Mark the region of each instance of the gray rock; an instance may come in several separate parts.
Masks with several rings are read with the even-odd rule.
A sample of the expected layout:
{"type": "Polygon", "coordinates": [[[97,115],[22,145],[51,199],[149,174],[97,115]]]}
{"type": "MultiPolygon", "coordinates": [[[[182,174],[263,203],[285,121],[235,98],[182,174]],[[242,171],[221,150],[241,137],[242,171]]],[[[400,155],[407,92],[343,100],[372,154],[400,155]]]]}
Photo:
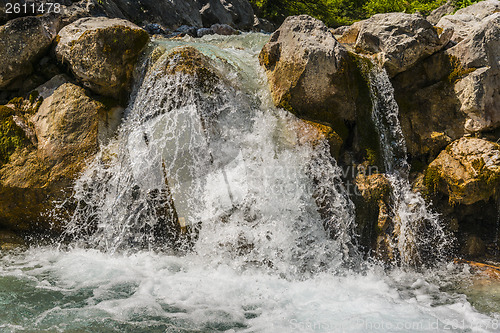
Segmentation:
{"type": "Polygon", "coordinates": [[[58,60],[68,64],[71,70],[80,81],[96,93],[121,99],[125,98],[128,91],[134,67],[141,52],[150,39],[148,33],[131,22],[120,19],[96,18],[83,18],[63,28],[58,35],[59,40],[55,50],[58,60]]]}
{"type": "Polygon", "coordinates": [[[426,20],[417,14],[393,13],[377,14],[366,20],[354,23],[343,35],[340,41],[347,43],[353,43],[356,51],[360,53],[370,54],[374,54],[378,60],[386,69],[391,77],[408,69],[421,59],[438,51],[444,47],[448,42],[452,31],[446,30],[440,36],[434,27],[426,20]]]}
{"type": "Polygon", "coordinates": [[[346,26],[341,26],[334,29],[331,29],[332,34],[334,34],[336,36],[342,36],[348,29],[349,31],[350,26],[346,26]]]}
{"type": "Polygon", "coordinates": [[[46,15],[38,17],[24,17],[15,19],[0,27],[0,88],[5,88],[16,78],[25,76],[29,74],[33,71],[33,63],[41,57],[48,49],[57,33],[59,26],[59,19],[53,15],[46,15]]]}
{"type": "Polygon", "coordinates": [[[263,18],[259,18],[256,16],[254,16],[254,21],[253,30],[256,31],[260,32],[269,33],[274,32],[276,28],[273,23],[263,18]]]}
{"type": "Polygon", "coordinates": [[[455,6],[453,5],[453,1],[449,0],[447,2],[431,12],[426,18],[431,24],[436,25],[443,16],[451,14],[455,11],[455,6]]]}
{"type": "Polygon", "coordinates": [[[485,18],[471,31],[468,37],[447,51],[449,55],[457,59],[459,63],[459,69],[468,74],[456,83],[454,88],[461,105],[460,110],[468,116],[465,126],[466,131],[475,132],[489,130],[500,126],[500,13],[496,13],[485,18]]]}
{"type": "Polygon", "coordinates": [[[39,96],[43,99],[45,99],[52,95],[56,89],[60,87],[62,85],[70,82],[70,78],[66,75],[65,74],[61,74],[55,76],[48,81],[41,85],[35,89],[38,93],[39,96]]]}
{"type": "Polygon", "coordinates": [[[239,32],[230,26],[226,24],[215,24],[210,27],[210,28],[215,34],[224,35],[235,35],[239,34],[239,32]]]}
{"type": "Polygon", "coordinates": [[[494,13],[500,11],[500,1],[496,0],[483,0],[485,1],[480,1],[476,3],[461,9],[456,12],[455,15],[472,15],[478,19],[481,20],[494,13]]]}
{"type": "Polygon", "coordinates": [[[355,119],[355,99],[356,89],[351,77],[348,51],[337,41],[322,22],[307,15],[301,15],[287,18],[280,28],[273,33],[269,41],[263,48],[259,56],[260,62],[265,68],[268,77],[273,99],[275,104],[288,110],[303,118],[314,121],[329,124],[336,130],[336,125],[344,119],[355,119]]]}
{"type": "Polygon", "coordinates": [[[460,59],[462,65],[468,68],[475,68],[489,66],[496,68],[500,67],[500,13],[496,13],[490,16],[489,16],[474,26],[474,28],[469,31],[467,38],[448,50],[448,53],[460,59]]]}
{"type": "Polygon", "coordinates": [[[452,28],[454,31],[451,39],[456,42],[459,42],[467,38],[476,27],[484,19],[500,10],[500,1],[496,0],[485,0],[487,1],[482,1],[457,11],[454,15],[443,16],[436,25],[443,29],[452,28]]]}
{"type": "Polygon", "coordinates": [[[467,119],[465,123],[465,130],[472,133],[477,132],[490,130],[500,126],[500,71],[487,66],[476,70],[457,82],[454,88],[461,105],[460,110],[467,115],[467,119]]]}
{"type": "Polygon", "coordinates": [[[208,28],[201,28],[197,30],[197,37],[201,37],[200,38],[206,35],[210,35],[214,34],[214,31],[212,29],[208,28]]]}
{"type": "Polygon", "coordinates": [[[200,13],[204,27],[209,27],[215,24],[226,24],[238,29],[247,30],[252,29],[254,22],[254,13],[252,7],[248,1],[249,0],[199,0],[201,6],[200,13]]]}

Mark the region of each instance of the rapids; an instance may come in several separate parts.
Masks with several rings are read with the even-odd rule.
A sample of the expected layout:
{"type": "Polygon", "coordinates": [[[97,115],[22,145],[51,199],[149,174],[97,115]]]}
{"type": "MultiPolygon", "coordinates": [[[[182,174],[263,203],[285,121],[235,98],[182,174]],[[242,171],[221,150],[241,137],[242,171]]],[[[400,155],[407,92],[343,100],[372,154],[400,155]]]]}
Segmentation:
{"type": "MultiPolygon", "coordinates": [[[[146,61],[138,71],[137,84],[124,121],[116,137],[107,144],[75,184],[73,198],[78,205],[59,243],[6,253],[0,256],[0,332],[425,332],[500,332],[498,308],[492,295],[470,293],[466,282],[473,278],[466,267],[442,262],[434,268],[415,270],[405,265],[388,269],[374,260],[364,258],[357,248],[354,224],[355,208],[342,181],[342,171],[330,154],[327,143],[301,142],[296,129],[310,126],[288,113],[273,106],[266,79],[256,57],[269,36],[261,34],[244,34],[240,36],[206,36],[200,39],[156,40],[154,44],[167,52],[179,46],[192,46],[210,58],[215,69],[223,78],[207,91],[199,90],[190,77],[183,75],[161,75],[161,66],[170,60],[162,55],[154,65],[146,61]]],[[[421,197],[410,192],[405,174],[391,171],[406,161],[391,161],[405,143],[400,143],[385,161],[400,202],[393,208],[406,228],[395,245],[403,255],[423,245],[417,240],[404,243],[419,230],[411,229],[414,220],[436,219],[421,197]]]]}

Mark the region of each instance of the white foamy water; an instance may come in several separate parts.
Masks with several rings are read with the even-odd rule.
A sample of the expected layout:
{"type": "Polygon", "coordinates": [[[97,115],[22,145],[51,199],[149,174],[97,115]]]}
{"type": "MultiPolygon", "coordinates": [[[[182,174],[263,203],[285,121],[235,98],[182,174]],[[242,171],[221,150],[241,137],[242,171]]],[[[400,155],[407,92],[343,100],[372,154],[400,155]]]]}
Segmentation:
{"type": "MultiPolygon", "coordinates": [[[[287,279],[256,269],[237,270],[227,265],[215,264],[203,257],[195,255],[181,257],[142,252],[131,255],[113,255],[94,250],[74,249],[66,253],[49,248],[38,248],[22,254],[1,257],[0,284],[0,298],[3,310],[0,315],[1,331],[60,332],[400,332],[494,332],[498,331],[498,320],[476,312],[463,295],[440,291],[443,286],[452,283],[433,273],[421,274],[396,270],[388,274],[375,267],[360,273],[346,272],[339,276],[323,273],[307,279],[287,279]]],[[[467,278],[471,277],[451,266],[440,274],[451,276],[461,274],[467,278]]]]}
{"type": "MultiPolygon", "coordinates": [[[[355,209],[342,184],[341,173],[325,142],[302,142],[297,131],[314,131],[305,123],[286,112],[273,108],[264,74],[256,57],[268,37],[259,33],[228,37],[208,36],[200,40],[158,41],[168,52],[177,46],[190,45],[207,55],[223,79],[204,91],[187,75],[161,75],[168,58],[160,58],[156,66],[150,66],[140,83],[119,133],[103,150],[76,183],[74,198],[78,206],[60,246],[32,248],[24,252],[3,254],[0,259],[0,332],[281,332],[498,332],[497,314],[480,314],[456,288],[458,281],[470,278],[470,274],[452,265],[420,273],[396,268],[386,271],[376,265],[363,262],[356,248],[356,236],[353,232],[355,209]]],[[[421,197],[405,192],[401,194],[401,216],[408,216],[409,225],[423,214],[421,197]]]]}
{"type": "Polygon", "coordinates": [[[420,266],[427,259],[432,258],[440,260],[445,257],[451,246],[451,241],[445,233],[438,216],[427,204],[420,193],[413,191],[408,178],[410,169],[407,159],[407,152],[406,143],[399,119],[399,107],[394,96],[394,89],[385,70],[375,65],[368,72],[371,99],[373,104],[372,119],[379,134],[379,139],[386,175],[391,185],[391,205],[390,209],[394,227],[393,235],[390,239],[390,244],[402,264],[420,266]]]}

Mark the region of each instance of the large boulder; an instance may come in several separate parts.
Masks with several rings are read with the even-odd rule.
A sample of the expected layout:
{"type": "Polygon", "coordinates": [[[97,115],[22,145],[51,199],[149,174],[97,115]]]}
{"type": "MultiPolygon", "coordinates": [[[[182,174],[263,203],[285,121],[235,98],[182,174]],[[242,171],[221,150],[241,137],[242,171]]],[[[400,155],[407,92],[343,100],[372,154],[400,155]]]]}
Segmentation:
{"type": "Polygon", "coordinates": [[[468,36],[459,43],[424,59],[411,68],[393,78],[396,96],[401,110],[401,122],[408,145],[408,149],[412,156],[426,156],[425,164],[429,162],[450,142],[458,139],[465,133],[485,132],[494,130],[500,126],[500,64],[498,56],[500,52],[500,12],[486,17],[471,30],[468,36]]]}
{"type": "Polygon", "coordinates": [[[481,201],[486,201],[495,194],[500,184],[500,145],[478,138],[464,137],[452,143],[444,150],[439,155],[428,167],[425,174],[425,185],[432,192],[439,192],[448,196],[450,202],[468,205],[481,201]]]}
{"type": "Polygon", "coordinates": [[[59,21],[57,17],[53,15],[47,15],[35,17],[23,17],[11,20],[6,24],[0,27],[0,88],[6,88],[14,79],[28,75],[33,71],[33,63],[37,60],[47,51],[56,35],[59,27],[59,21]]]}
{"type": "Polygon", "coordinates": [[[453,14],[455,11],[455,6],[453,1],[452,0],[448,0],[447,2],[434,10],[429,14],[426,18],[431,24],[436,25],[443,16],[453,14]]]}
{"type": "Polygon", "coordinates": [[[128,93],[134,67],[141,52],[150,39],[148,33],[131,22],[120,19],[109,19],[101,17],[97,18],[83,18],[61,29],[57,38],[58,42],[55,50],[58,60],[68,64],[74,75],[86,86],[98,94],[124,99],[128,93]]]}
{"type": "Polygon", "coordinates": [[[487,17],[477,24],[469,31],[468,36],[459,43],[447,51],[447,52],[460,60],[462,65],[468,68],[476,68],[488,66],[499,68],[500,66],[500,60],[499,56],[500,52],[500,12],[499,12],[487,17]]]}
{"type": "Polygon", "coordinates": [[[376,55],[377,59],[386,69],[391,77],[410,68],[421,59],[434,53],[444,47],[448,42],[451,35],[451,30],[442,31],[441,35],[429,22],[420,16],[415,14],[395,13],[388,13],[386,14],[377,14],[368,19],[354,23],[341,37],[340,41],[344,43],[352,44],[357,52],[372,55],[376,55]]]}
{"type": "Polygon", "coordinates": [[[500,1],[496,0],[485,0],[459,10],[453,15],[443,16],[437,24],[437,27],[444,29],[453,29],[453,34],[451,38],[454,42],[459,42],[468,37],[478,24],[487,17],[499,11],[500,11],[500,1]]]}
{"type": "Polygon", "coordinates": [[[105,9],[107,15],[115,13],[117,9],[128,19],[139,24],[152,23],[157,23],[166,27],[175,29],[183,25],[201,27],[202,23],[199,11],[199,6],[196,0],[172,0],[168,1],[148,0],[133,1],[125,0],[113,0],[109,1],[104,1],[99,5],[105,9]]]}
{"type": "Polygon", "coordinates": [[[461,104],[454,90],[455,81],[460,80],[466,72],[460,69],[459,61],[442,51],[421,61],[411,68],[395,76],[392,80],[395,91],[395,96],[400,109],[400,121],[407,145],[408,152],[420,166],[414,165],[419,169],[431,162],[448,144],[464,135],[465,129],[466,115],[460,110],[461,104]]]}
{"type": "Polygon", "coordinates": [[[465,129],[470,132],[487,131],[500,126],[500,37],[500,13],[496,13],[485,18],[470,31],[468,36],[459,43],[446,51],[449,55],[457,59],[459,63],[459,70],[469,73],[463,79],[456,82],[455,91],[461,103],[461,110],[468,118],[465,125],[465,129]]]}
{"type": "Polygon", "coordinates": [[[465,125],[465,130],[469,132],[475,132],[486,131],[497,128],[500,124],[500,71],[488,67],[484,67],[474,71],[455,84],[455,91],[461,103],[461,111],[467,115],[465,125]]]}
{"type": "Polygon", "coordinates": [[[200,3],[201,8],[200,12],[202,20],[203,26],[208,27],[214,24],[227,24],[236,28],[244,30],[248,30],[252,28],[254,24],[254,13],[252,7],[248,1],[249,0],[201,0],[200,3]]]}
{"type": "Polygon", "coordinates": [[[54,216],[50,216],[50,210],[54,208],[54,201],[63,202],[71,193],[71,185],[86,165],[89,159],[97,152],[102,131],[106,128],[105,134],[109,135],[114,129],[109,128],[109,119],[115,118],[120,109],[102,103],[92,98],[85,89],[74,84],[59,79],[59,85],[48,87],[43,91],[49,95],[34,108],[21,107],[31,102],[27,101],[10,106],[17,124],[25,131],[22,144],[18,144],[5,163],[0,167],[0,228],[18,232],[47,231],[54,227],[54,216]]]}
{"type": "Polygon", "coordinates": [[[348,51],[337,41],[329,30],[322,22],[307,15],[301,15],[287,18],[279,29],[274,32],[269,41],[263,48],[259,56],[260,63],[264,66],[269,82],[274,102],[277,106],[282,107],[302,118],[331,125],[338,132],[339,124],[346,120],[355,120],[357,90],[352,72],[356,67],[352,62],[348,51]]]}

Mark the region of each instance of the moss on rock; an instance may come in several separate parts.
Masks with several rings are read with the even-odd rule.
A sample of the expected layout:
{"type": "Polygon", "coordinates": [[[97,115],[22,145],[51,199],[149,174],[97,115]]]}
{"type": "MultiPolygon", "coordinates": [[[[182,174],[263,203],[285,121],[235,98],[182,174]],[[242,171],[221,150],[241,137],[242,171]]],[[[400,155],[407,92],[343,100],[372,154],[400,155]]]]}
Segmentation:
{"type": "Polygon", "coordinates": [[[424,183],[429,193],[434,193],[439,192],[448,196],[450,203],[456,204],[457,203],[468,205],[481,201],[486,201],[491,197],[497,193],[497,190],[500,185],[500,145],[482,139],[465,137],[452,143],[444,150],[439,155],[429,166],[426,171],[424,183]]]}
{"type": "Polygon", "coordinates": [[[4,106],[0,106],[0,166],[10,161],[10,156],[18,149],[26,145],[27,141],[26,136],[24,132],[15,122],[13,118],[15,112],[10,108],[4,106]]]}
{"type": "Polygon", "coordinates": [[[219,77],[218,76],[209,62],[207,57],[203,55],[200,51],[192,47],[180,47],[167,54],[167,62],[164,68],[165,74],[174,75],[180,73],[195,77],[197,86],[202,89],[203,92],[210,93],[219,81],[219,77]]]}

